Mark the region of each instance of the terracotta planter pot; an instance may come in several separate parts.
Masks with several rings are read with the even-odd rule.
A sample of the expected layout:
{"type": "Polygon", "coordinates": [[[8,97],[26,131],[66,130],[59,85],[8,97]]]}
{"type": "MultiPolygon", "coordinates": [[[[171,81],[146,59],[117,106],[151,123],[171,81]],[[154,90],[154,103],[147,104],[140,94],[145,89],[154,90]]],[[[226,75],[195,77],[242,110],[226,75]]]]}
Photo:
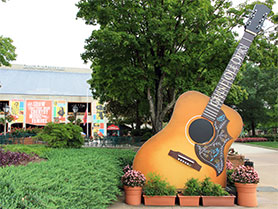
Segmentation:
{"type": "Polygon", "coordinates": [[[180,206],[199,206],[200,198],[200,196],[185,196],[181,194],[178,194],[178,195],[180,206]]]}
{"type": "Polygon", "coordinates": [[[235,183],[235,184],[237,191],[237,201],[238,205],[243,206],[254,207],[258,205],[257,200],[256,194],[256,190],[257,184],[251,184],[235,183]]]}
{"type": "Polygon", "coordinates": [[[125,196],[125,202],[130,205],[139,205],[141,204],[142,188],[143,187],[134,187],[124,186],[125,196]]]}
{"type": "Polygon", "coordinates": [[[164,206],[174,206],[175,204],[175,200],[176,196],[149,196],[143,195],[144,199],[144,201],[145,205],[149,205],[164,206]]]}
{"type": "Polygon", "coordinates": [[[202,202],[203,206],[234,206],[235,198],[234,194],[229,196],[202,196],[202,202]]]}

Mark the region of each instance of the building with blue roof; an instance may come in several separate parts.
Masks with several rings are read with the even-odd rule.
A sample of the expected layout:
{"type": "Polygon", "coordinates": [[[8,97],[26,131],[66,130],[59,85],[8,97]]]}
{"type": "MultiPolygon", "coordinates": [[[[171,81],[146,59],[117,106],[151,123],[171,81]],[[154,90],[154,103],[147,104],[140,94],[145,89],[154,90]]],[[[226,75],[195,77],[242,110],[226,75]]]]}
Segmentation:
{"type": "MultiPolygon", "coordinates": [[[[50,122],[68,123],[68,116],[74,115],[73,107],[78,107],[77,118],[83,122],[79,125],[83,128],[83,132],[92,136],[94,132],[102,135],[106,135],[106,120],[103,113],[103,106],[93,99],[91,93],[89,84],[87,82],[91,77],[91,70],[83,68],[72,68],[32,65],[13,65],[9,67],[4,66],[0,67],[0,111],[1,117],[4,117],[4,106],[9,105],[9,114],[14,115],[14,120],[7,125],[7,132],[14,128],[25,128],[37,126],[43,126],[50,122]]],[[[4,128],[2,124],[0,131],[2,132],[4,128]]]]}

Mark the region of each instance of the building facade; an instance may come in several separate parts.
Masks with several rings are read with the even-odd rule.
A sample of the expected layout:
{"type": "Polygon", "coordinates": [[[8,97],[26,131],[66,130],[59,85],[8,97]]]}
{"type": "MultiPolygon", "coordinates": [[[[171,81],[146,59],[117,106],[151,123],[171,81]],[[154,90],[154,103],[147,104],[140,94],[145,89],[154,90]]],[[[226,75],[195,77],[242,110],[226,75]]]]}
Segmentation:
{"type": "MultiPolygon", "coordinates": [[[[5,117],[4,107],[8,105],[10,114],[15,118],[11,123],[7,124],[7,132],[15,127],[20,128],[25,128],[37,126],[39,127],[44,126],[49,122],[68,123],[68,116],[74,115],[73,108],[75,105],[78,109],[76,117],[82,121],[80,125],[83,129],[83,132],[89,136],[96,135],[107,135],[107,122],[103,112],[103,106],[93,99],[91,93],[89,84],[87,82],[91,77],[91,70],[83,68],[72,68],[32,65],[13,65],[10,67],[0,66],[0,80],[1,84],[0,91],[0,117],[5,117]]],[[[1,125],[0,130],[2,133],[5,127],[1,125]]]]}

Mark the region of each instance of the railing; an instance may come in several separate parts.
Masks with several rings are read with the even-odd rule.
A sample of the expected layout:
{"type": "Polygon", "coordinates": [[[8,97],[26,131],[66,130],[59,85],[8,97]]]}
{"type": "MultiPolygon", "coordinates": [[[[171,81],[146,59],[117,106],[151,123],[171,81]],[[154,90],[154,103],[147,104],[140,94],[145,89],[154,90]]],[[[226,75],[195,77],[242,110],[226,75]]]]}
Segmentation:
{"type": "Polygon", "coordinates": [[[142,137],[133,137],[115,136],[107,136],[105,137],[104,137],[92,140],[85,140],[85,146],[92,147],[115,147],[132,146],[142,146],[140,145],[144,142],[141,141],[142,137]]]}
{"type": "Polygon", "coordinates": [[[8,133],[5,135],[0,135],[0,144],[33,144],[33,140],[32,137],[37,135],[35,134],[28,133],[24,133],[12,134],[8,133]]]}

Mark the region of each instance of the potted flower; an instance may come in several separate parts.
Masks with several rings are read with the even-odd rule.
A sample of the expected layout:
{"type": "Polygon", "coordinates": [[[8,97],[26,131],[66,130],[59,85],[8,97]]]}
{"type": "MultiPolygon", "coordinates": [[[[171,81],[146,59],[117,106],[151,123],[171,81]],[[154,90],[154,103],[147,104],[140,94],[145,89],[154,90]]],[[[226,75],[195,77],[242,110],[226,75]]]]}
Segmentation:
{"type": "Polygon", "coordinates": [[[176,188],[168,183],[167,181],[162,179],[161,176],[158,175],[154,173],[149,173],[148,176],[148,180],[145,185],[143,189],[143,193],[144,201],[145,205],[157,205],[170,206],[174,206],[175,204],[176,192],[176,188]]]}
{"type": "Polygon", "coordinates": [[[203,206],[234,206],[235,196],[233,195],[231,195],[221,187],[222,186],[211,181],[210,182],[210,178],[206,177],[201,183],[201,188],[202,200],[203,206]]]}
{"type": "Polygon", "coordinates": [[[259,182],[259,177],[257,172],[253,167],[241,165],[236,168],[232,174],[232,178],[235,183],[236,188],[238,196],[238,204],[242,206],[246,206],[253,207],[257,206],[256,189],[257,185],[259,182]]]}
{"type": "Polygon", "coordinates": [[[199,206],[200,197],[201,193],[201,184],[198,179],[192,178],[185,183],[185,187],[181,194],[179,193],[178,195],[180,206],[199,206]]]}
{"type": "Polygon", "coordinates": [[[127,165],[124,169],[124,174],[121,178],[121,180],[124,186],[125,196],[125,202],[130,205],[140,205],[141,203],[142,187],[144,186],[146,179],[144,175],[139,171],[134,170],[129,167],[129,165],[127,165]]]}

